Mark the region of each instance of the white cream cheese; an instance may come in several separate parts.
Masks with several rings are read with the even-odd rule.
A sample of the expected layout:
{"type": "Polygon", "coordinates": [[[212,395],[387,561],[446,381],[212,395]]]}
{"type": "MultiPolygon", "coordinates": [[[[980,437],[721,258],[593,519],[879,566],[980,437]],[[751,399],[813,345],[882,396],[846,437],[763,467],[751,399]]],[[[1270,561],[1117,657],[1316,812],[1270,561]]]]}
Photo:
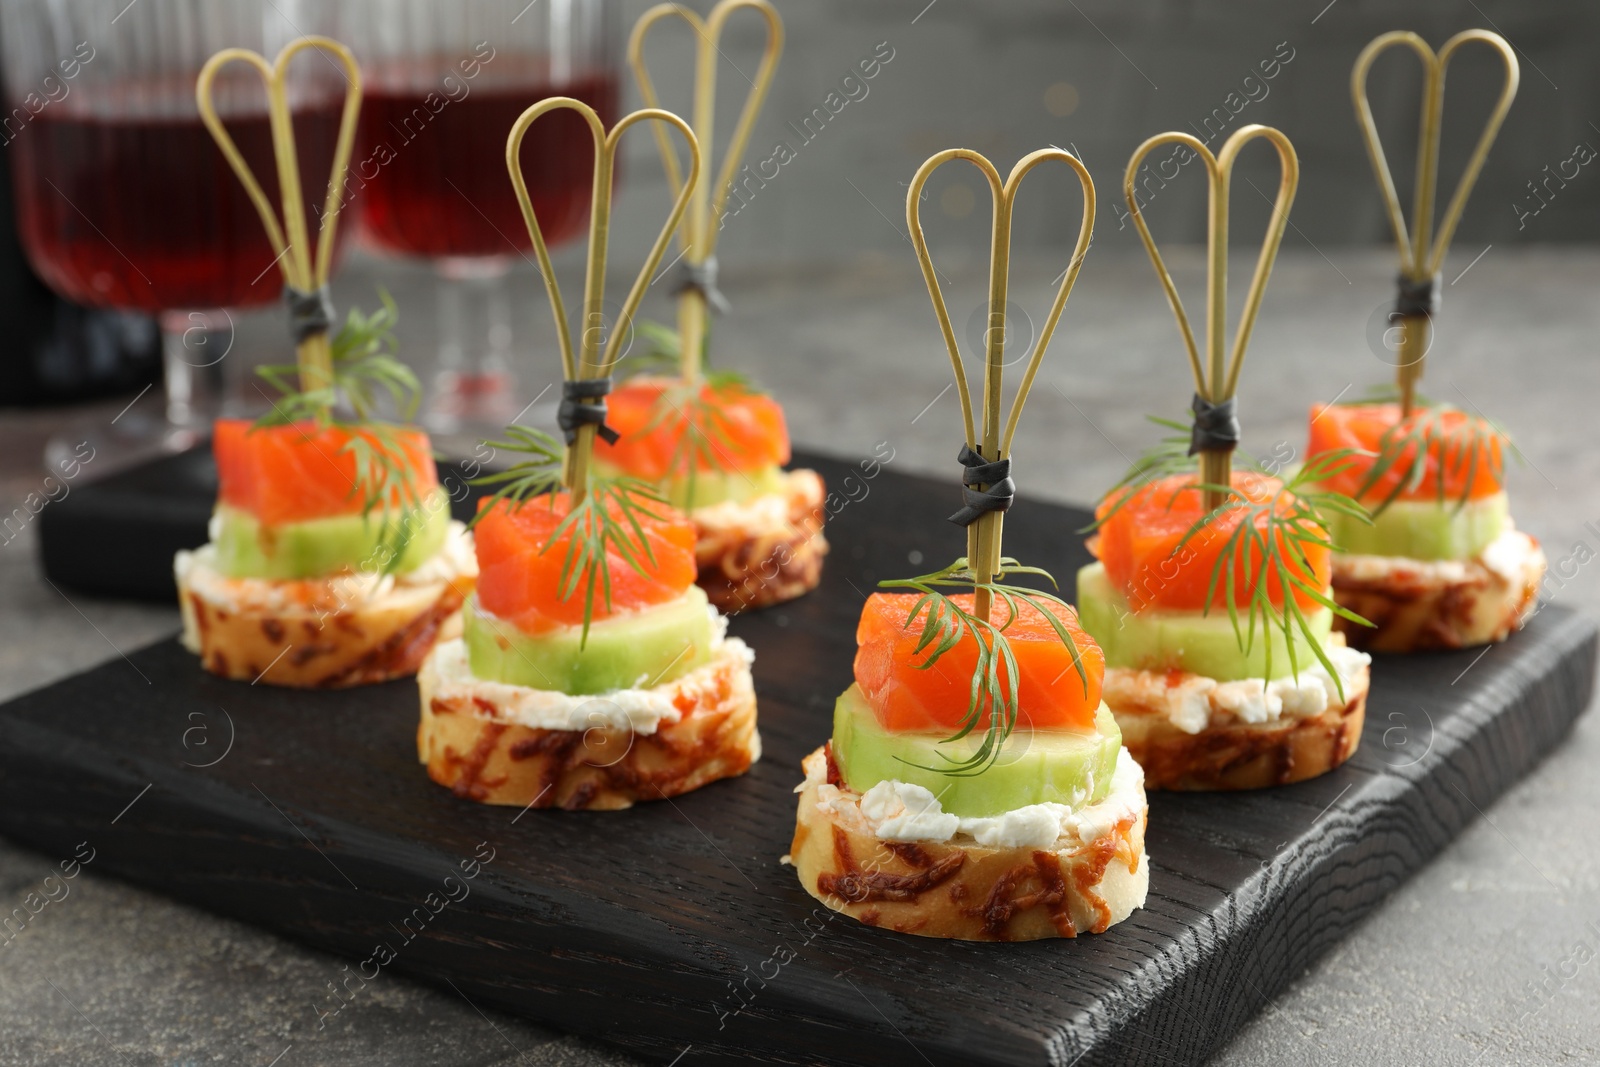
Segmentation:
{"type": "Polygon", "coordinates": [[[495,720],[535,729],[580,730],[612,728],[630,730],[642,735],[652,735],[664,724],[676,724],[682,717],[678,697],[687,696],[686,707],[712,702],[721,684],[718,678],[732,666],[747,673],[755,655],[741,639],[725,637],[726,621],[718,616],[719,626],[708,663],[672,681],[650,689],[636,688],[589,695],[574,695],[481,679],[472,673],[464,639],[438,643],[419,669],[419,682],[435,699],[492,706],[495,720]]]}
{"type": "MultiPolygon", "coordinates": [[[[441,548],[416,569],[403,574],[381,574],[372,570],[347,571],[324,578],[284,580],[230,577],[217,570],[213,543],[194,550],[179,550],[174,558],[174,573],[179,582],[209,602],[226,609],[283,613],[308,610],[353,611],[368,607],[390,595],[439,586],[459,578],[476,579],[478,568],[471,536],[462,522],[452,520],[441,548]]],[[[216,540],[218,516],[212,515],[210,535],[216,540]]]]}
{"type": "Polygon", "coordinates": [[[1170,673],[1116,668],[1107,669],[1102,690],[1107,703],[1119,712],[1141,710],[1164,714],[1175,727],[1191,735],[1204,731],[1215,716],[1254,724],[1319,715],[1330,708],[1342,707],[1365,688],[1370,655],[1332,642],[1323,649],[1336,670],[1338,681],[1318,662],[1297,673],[1263,683],[1259,678],[1223,682],[1197,674],[1183,674],[1174,685],[1170,673]]]}
{"type": "Polygon", "coordinates": [[[1120,823],[1137,820],[1146,808],[1142,769],[1125,749],[1120,751],[1109,791],[1101,801],[1081,808],[1055,803],[1028,805],[991,817],[963,817],[944,812],[936,796],[923,786],[892,780],[879,782],[861,796],[826,783],[825,760],[808,761],[808,781],[801,786],[816,785],[819,805],[849,824],[864,825],[881,840],[949,842],[995,848],[1065,849],[1092,842],[1112,833],[1120,823]]]}

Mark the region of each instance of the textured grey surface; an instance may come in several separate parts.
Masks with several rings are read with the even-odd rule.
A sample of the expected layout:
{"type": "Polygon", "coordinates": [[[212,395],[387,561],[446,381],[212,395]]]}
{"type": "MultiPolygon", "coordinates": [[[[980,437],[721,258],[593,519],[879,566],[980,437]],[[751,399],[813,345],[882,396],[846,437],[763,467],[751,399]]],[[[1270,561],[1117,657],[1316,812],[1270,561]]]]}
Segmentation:
{"type": "MultiPolygon", "coordinates": [[[[1600,903],[1600,849],[1594,833],[1600,802],[1600,723],[1585,717],[1568,744],[1250,1024],[1213,1062],[1231,1067],[1355,1062],[1534,1064],[1600,1060],[1600,903]]],[[[454,993],[383,976],[321,1030],[314,1009],[345,962],[98,876],[91,863],[61,902],[49,905],[0,952],[0,1064],[14,1064],[282,1064],[606,1064],[612,1054],[471,1006],[454,993]]],[[[797,444],[847,456],[890,441],[896,470],[955,475],[956,409],[934,320],[908,253],[859,259],[822,271],[734,277],[728,286],[740,313],[719,326],[718,352],[750,369],[785,400],[797,444]]],[[[1448,289],[1441,332],[1429,367],[1428,388],[1460,403],[1480,404],[1513,429],[1527,460],[1510,473],[1519,523],[1542,538],[1558,563],[1581,541],[1600,550],[1600,453],[1587,446],[1600,379],[1594,339],[1600,326],[1600,250],[1494,248],[1448,289]]],[[[1101,248],[1092,253],[1024,419],[1016,448],[1022,493],[1082,502],[1102,489],[1152,436],[1143,414],[1180,412],[1188,392],[1175,329],[1144,260],[1101,248]]],[[[1362,333],[1369,312],[1387,300],[1388,253],[1300,246],[1285,251],[1252,346],[1243,393],[1247,446],[1267,455],[1281,442],[1301,446],[1306,405],[1385,378],[1362,333]]],[[[14,694],[115,656],[174,629],[176,611],[66,598],[37,575],[30,533],[0,548],[0,695],[14,694]]],[[[59,413],[0,414],[0,510],[8,510],[37,484],[34,462],[59,413]]],[[[343,292],[367,292],[380,279],[411,309],[402,331],[409,351],[430,347],[425,272],[360,262],[345,275],[343,292]]],[[[0,907],[19,907],[58,861],[0,843],[0,907]]],[[[1060,264],[1032,258],[1017,264],[1017,302],[1036,310],[1060,264]]],[[[1589,612],[1600,609],[1600,569],[1584,564],[1554,597],[1589,612]]],[[[951,258],[951,311],[963,322],[983,283],[951,258]]],[[[553,356],[544,350],[522,384],[531,398],[551,375],[553,356]]],[[[1172,255],[1192,284],[1197,257],[1187,249],[1172,255]]],[[[108,421],[117,403],[78,413],[108,421]]],[[[520,311],[538,329],[539,300],[520,311]]],[[[1466,267],[1474,248],[1445,272],[1447,280],[1466,267]]]]}

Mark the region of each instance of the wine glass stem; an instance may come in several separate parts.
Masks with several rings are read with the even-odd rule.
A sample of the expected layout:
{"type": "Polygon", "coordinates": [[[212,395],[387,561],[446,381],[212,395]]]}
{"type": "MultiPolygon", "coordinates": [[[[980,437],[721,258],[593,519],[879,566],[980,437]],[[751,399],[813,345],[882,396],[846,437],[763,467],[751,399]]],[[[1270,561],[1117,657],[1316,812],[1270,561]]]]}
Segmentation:
{"type": "Polygon", "coordinates": [[[224,309],[169,310],[160,315],[168,423],[180,428],[199,427],[218,413],[223,390],[222,363],[234,344],[232,316],[224,309]]]}
{"type": "Polygon", "coordinates": [[[439,429],[453,430],[467,428],[496,429],[511,416],[511,401],[515,383],[511,358],[512,334],[510,300],[506,280],[511,264],[503,257],[441,259],[437,267],[442,280],[438,288],[440,339],[438,369],[432,393],[432,420],[439,429]]]}

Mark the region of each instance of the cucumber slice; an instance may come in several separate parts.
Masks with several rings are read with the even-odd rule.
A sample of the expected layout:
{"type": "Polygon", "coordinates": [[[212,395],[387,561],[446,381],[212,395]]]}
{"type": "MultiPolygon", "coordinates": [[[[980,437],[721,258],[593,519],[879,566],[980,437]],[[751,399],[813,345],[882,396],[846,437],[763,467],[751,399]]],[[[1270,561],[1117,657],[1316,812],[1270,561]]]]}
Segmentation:
{"type": "Polygon", "coordinates": [[[940,744],[947,732],[889,732],[881,726],[858,686],[853,684],[836,701],[832,739],[833,755],[849,788],[862,793],[883,780],[892,780],[921,785],[935,794],[944,812],[964,817],[992,817],[1020,807],[1047,802],[1078,806],[1102,800],[1109,790],[1121,745],[1121,734],[1108,708],[1102,703],[1096,718],[1097,731],[1019,729],[1008,739],[998,761],[978,775],[952,776],[933,769],[947,764],[946,755],[960,761],[982,742],[972,734],[958,742],[940,744]]]}
{"type": "Polygon", "coordinates": [[[538,636],[526,634],[512,624],[480,612],[474,596],[463,608],[464,632],[472,672],[477,678],[573,695],[587,695],[666,684],[709,662],[716,631],[704,591],[692,585],[680,599],[637,612],[594,621],[581,648],[581,626],[564,627],[538,636]]]}
{"type": "MultiPolygon", "coordinates": [[[[1149,610],[1135,614],[1124,596],[1114,586],[1100,562],[1084,567],[1078,574],[1077,603],[1081,625],[1103,649],[1107,667],[1157,671],[1182,670],[1224,681],[1267,677],[1269,648],[1272,678],[1284,677],[1319,662],[1304,635],[1296,628],[1294,639],[1295,661],[1291,664],[1288,642],[1279,628],[1258,624],[1249,653],[1242,650],[1232,621],[1223,608],[1208,613],[1149,610]]],[[[1332,630],[1333,614],[1327,607],[1305,612],[1308,624],[1319,645],[1325,645],[1332,630]]],[[[1249,625],[1241,613],[1241,629],[1249,625]]]]}
{"type": "MultiPolygon", "coordinates": [[[[786,481],[782,469],[776,465],[743,472],[717,470],[697,471],[691,484],[688,478],[677,476],[670,478],[660,487],[674,507],[685,510],[707,507],[726,502],[743,503],[752,499],[786,492],[786,481]]],[[[593,464],[598,476],[611,478],[626,475],[621,469],[597,459],[593,464]]]]}
{"type": "Polygon", "coordinates": [[[1375,517],[1371,526],[1352,518],[1335,514],[1330,517],[1329,532],[1341,552],[1349,554],[1402,557],[1419,560],[1466,560],[1477,556],[1508,527],[1508,497],[1501,493],[1469,502],[1458,508],[1454,502],[1420,501],[1395,501],[1375,517]]]}
{"type": "MultiPolygon", "coordinates": [[[[216,510],[213,542],[218,570],[230,577],[282,580],[321,577],[346,569],[381,568],[377,549],[385,528],[380,515],[350,515],[265,526],[248,512],[219,504],[216,510]]],[[[404,513],[403,528],[410,533],[394,573],[406,573],[416,569],[437,552],[446,540],[451,516],[446,492],[440,488],[427,502],[404,513]]]]}

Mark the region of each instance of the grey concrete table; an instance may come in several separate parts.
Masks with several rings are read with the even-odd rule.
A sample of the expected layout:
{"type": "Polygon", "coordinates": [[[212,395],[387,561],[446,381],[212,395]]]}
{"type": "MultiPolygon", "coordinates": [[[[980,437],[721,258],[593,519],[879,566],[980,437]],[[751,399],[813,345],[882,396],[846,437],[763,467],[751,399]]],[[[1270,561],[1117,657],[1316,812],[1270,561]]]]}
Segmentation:
{"type": "MultiPolygon", "coordinates": [[[[1333,1063],[1518,1064],[1600,1061],[1600,876],[1600,722],[1589,715],[1560,750],[1250,1024],[1213,1062],[1228,1067],[1333,1063]]],[[[100,876],[91,867],[0,952],[0,1064],[476,1065],[629,1063],[604,1049],[480,1009],[453,993],[386,976],[322,1028],[313,1007],[345,962],[100,876]]],[[[1600,569],[1586,564],[1600,544],[1600,450],[1592,446],[1600,377],[1595,338],[1600,335],[1600,250],[1495,250],[1446,287],[1446,305],[1426,388],[1463,406],[1482,406],[1514,431],[1525,459],[1510,475],[1519,523],[1546,541],[1553,562],[1570,561],[1554,600],[1589,611],[1600,609],[1600,569]]],[[[864,259],[810,272],[741,276],[730,288],[738,313],[718,325],[717,352],[753,372],[784,399],[798,445],[852,457],[889,441],[896,469],[955,477],[956,409],[936,328],[909,253],[902,260],[864,259]]],[[[1141,257],[1097,250],[1070,305],[1016,443],[1022,492],[1069,501],[1091,500],[1153,436],[1144,413],[1180,414],[1188,395],[1175,328],[1141,257]]],[[[1368,348],[1366,323],[1388,298],[1391,255],[1301,246],[1284,253],[1252,345],[1242,399],[1248,446],[1261,455],[1302,447],[1307,404],[1359,392],[1390,373],[1368,348]]],[[[30,530],[0,548],[0,698],[47,683],[174,631],[177,611],[66,597],[38,576],[30,530]]],[[[0,414],[0,513],[38,486],[41,443],[67,413],[0,414]]],[[[364,263],[345,273],[341,299],[368,293],[378,277],[409,309],[402,330],[409,353],[432,346],[426,273],[364,263]]],[[[524,276],[530,299],[519,303],[519,325],[535,350],[520,389],[529,398],[555,376],[543,299],[524,276]]],[[[0,843],[0,911],[9,912],[61,861],[0,843]]],[[[1024,308],[1041,309],[1058,263],[1018,263],[1013,293],[1024,308]]],[[[982,281],[952,261],[952,313],[963,324],[981,296],[982,281]]],[[[1192,252],[1172,257],[1192,284],[1199,261],[1192,252]]],[[[120,401],[71,414],[110,419],[120,401]]],[[[277,324],[253,334],[266,352],[277,324]]],[[[1469,249],[1444,277],[1469,267],[1469,249]]]]}

